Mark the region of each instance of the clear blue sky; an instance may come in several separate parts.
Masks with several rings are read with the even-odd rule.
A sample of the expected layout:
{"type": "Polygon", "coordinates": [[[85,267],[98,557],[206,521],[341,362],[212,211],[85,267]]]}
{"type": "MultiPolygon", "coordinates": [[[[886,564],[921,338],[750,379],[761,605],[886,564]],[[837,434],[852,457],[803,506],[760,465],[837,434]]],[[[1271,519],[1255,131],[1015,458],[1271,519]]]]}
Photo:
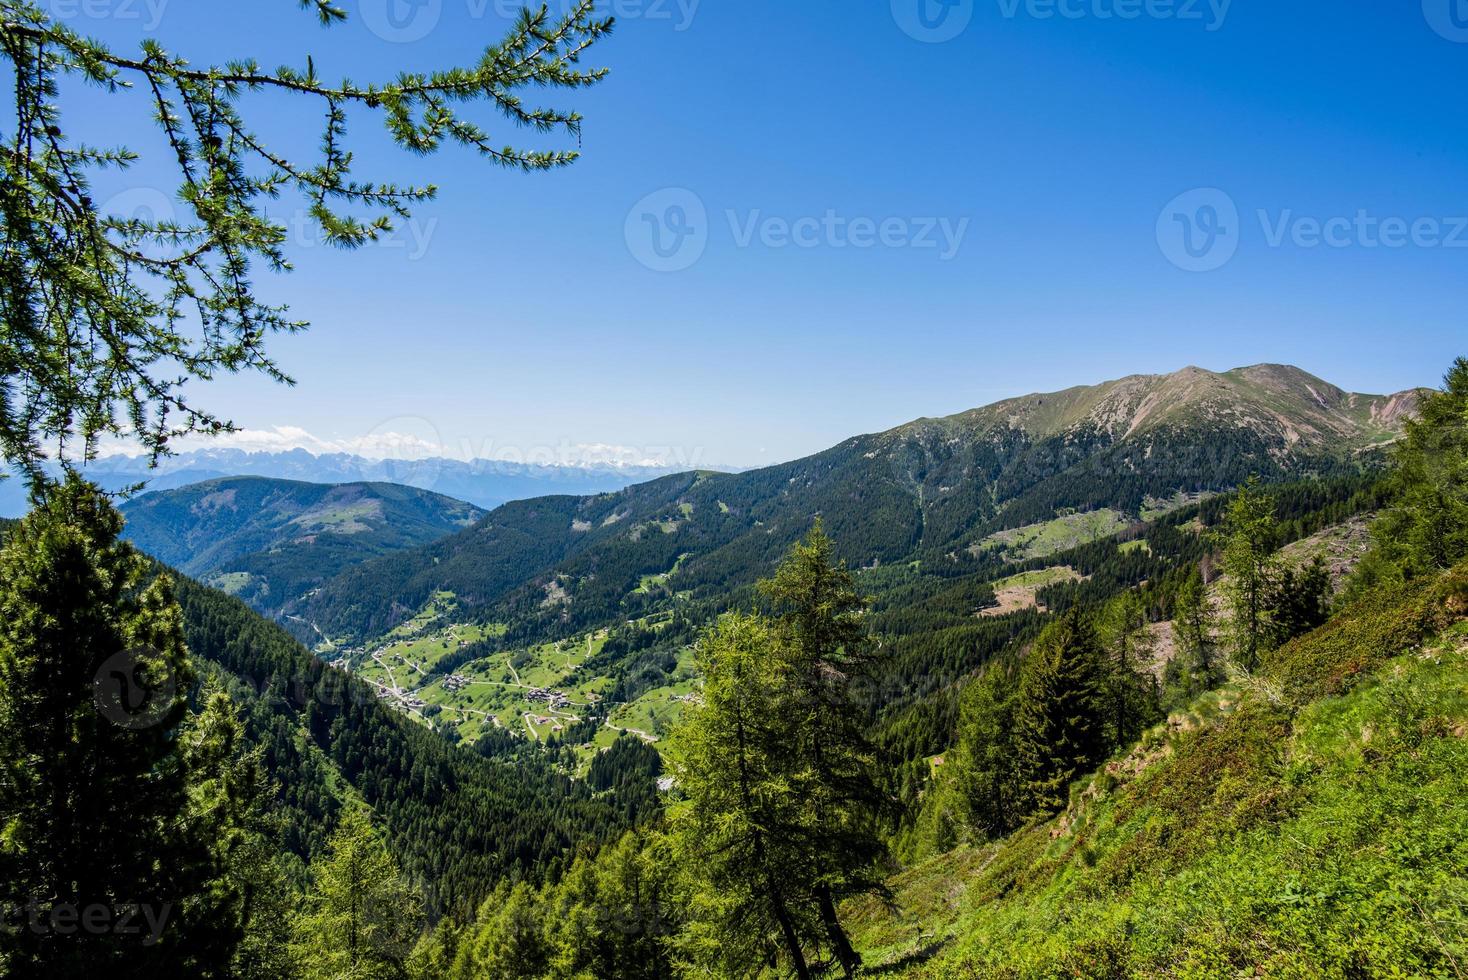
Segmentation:
{"type": "MultiPolygon", "coordinates": [[[[275,350],[300,387],[283,391],[255,378],[216,383],[211,402],[249,428],[299,427],[324,440],[349,439],[419,417],[449,446],[498,449],[592,443],[674,448],[694,462],[752,465],[814,452],[849,436],[1018,394],[1193,364],[1217,369],[1263,361],[1293,362],[1351,390],[1382,391],[1437,381],[1453,356],[1467,352],[1468,216],[1468,31],[1449,16],[1447,1],[1299,3],[1101,0],[904,0],[809,4],[772,0],[618,0],[618,32],[592,55],[613,72],[595,91],[549,98],[585,113],[584,158],[570,170],[529,177],[497,170],[454,148],[422,160],[387,152],[375,121],[356,119],[363,177],[433,180],[442,190],[395,247],[352,253],[296,247],[297,273],[258,284],[315,325],[306,336],[279,338],[275,350]],[[648,238],[661,221],[665,250],[682,243],[665,262],[648,238]],[[1311,219],[1324,225],[1333,244],[1314,244],[1311,219]],[[796,246],[770,218],[795,224],[796,246]]],[[[434,0],[398,9],[410,40],[384,40],[384,0],[346,0],[352,21],[324,32],[290,0],[230,4],[151,0],[53,0],[51,7],[87,32],[128,47],[146,31],[199,64],[251,53],[267,64],[302,64],[308,52],[324,77],[385,78],[402,69],[470,60],[509,24],[495,0],[434,0]]],[[[138,117],[68,92],[71,122],[117,133],[146,154],[158,149],[138,117]]],[[[267,140],[310,143],[315,117],[262,97],[252,115],[267,140]]],[[[146,166],[107,191],[157,183],[146,166]]]]}

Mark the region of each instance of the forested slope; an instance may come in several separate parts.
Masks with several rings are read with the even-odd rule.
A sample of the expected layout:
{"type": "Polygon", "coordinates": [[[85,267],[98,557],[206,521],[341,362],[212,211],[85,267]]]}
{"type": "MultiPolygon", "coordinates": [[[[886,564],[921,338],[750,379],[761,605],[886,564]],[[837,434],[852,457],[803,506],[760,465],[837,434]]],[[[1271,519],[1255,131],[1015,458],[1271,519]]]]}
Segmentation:
{"type": "Polygon", "coordinates": [[[344,792],[353,794],[373,807],[404,870],[425,892],[434,912],[472,909],[501,878],[537,879],[553,873],[575,845],[602,839],[624,828],[623,805],[611,794],[601,794],[556,772],[534,746],[486,739],[477,753],[462,749],[380,704],[371,688],[322,663],[282,630],[235,599],[180,578],[177,591],[192,657],[225,672],[229,691],[243,711],[251,741],[263,747],[267,770],[277,783],[287,850],[310,859],[334,825],[344,792]]]}
{"type": "Polygon", "coordinates": [[[389,484],[326,485],[240,476],[144,494],[126,502],[120,507],[127,520],[126,536],[143,551],[191,575],[242,598],[259,611],[275,617],[291,611],[304,594],[349,567],[366,560],[432,542],[472,524],[485,513],[471,504],[417,489],[389,484]]]}

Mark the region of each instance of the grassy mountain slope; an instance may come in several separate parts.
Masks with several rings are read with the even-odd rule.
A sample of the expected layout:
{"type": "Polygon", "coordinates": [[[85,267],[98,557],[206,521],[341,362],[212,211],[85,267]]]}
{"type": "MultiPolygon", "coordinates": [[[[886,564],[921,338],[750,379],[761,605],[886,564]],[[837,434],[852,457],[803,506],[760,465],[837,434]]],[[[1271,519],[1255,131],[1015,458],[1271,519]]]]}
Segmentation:
{"type": "Polygon", "coordinates": [[[1467,565],[1433,582],[1352,605],[1324,627],[1276,651],[1258,678],[1213,693],[1153,732],[1132,753],[1073,786],[1068,810],[993,844],[964,847],[905,872],[894,881],[895,906],[866,901],[850,908],[862,944],[877,975],[927,977],[1237,977],[1459,976],[1468,956],[1468,816],[1460,805],[1468,788],[1468,577],[1467,565]]]}
{"type": "Polygon", "coordinates": [[[967,575],[994,561],[992,534],[1107,508],[1132,521],[1173,496],[1227,489],[1254,472],[1272,481],[1351,471],[1368,451],[1394,438],[1416,395],[1372,396],[1346,393],[1297,369],[1266,365],[1217,374],[1191,368],[1169,375],[1132,377],[1106,384],[1011,400],[946,419],[920,420],[884,433],[857,437],[809,458],[742,474],[690,473],[596,497],[527,500],[493,511],[480,525],[434,545],[349,570],[324,586],[308,603],[308,614],[328,636],[351,643],[380,635],[412,616],[437,594],[454,592],[462,609],[511,625],[528,637],[556,636],[634,616],[656,601],[640,586],[648,576],[662,576],[660,593],[727,605],[729,596],[764,573],[819,514],[847,560],[860,567],[918,564],[923,576],[967,575]]]}
{"type": "Polygon", "coordinates": [[[387,484],[324,485],[248,477],[212,480],[178,489],[148,493],[123,504],[127,536],[137,547],[165,562],[241,598],[269,616],[289,612],[304,594],[355,563],[431,542],[472,524],[484,514],[472,505],[421,490],[387,484]]]}

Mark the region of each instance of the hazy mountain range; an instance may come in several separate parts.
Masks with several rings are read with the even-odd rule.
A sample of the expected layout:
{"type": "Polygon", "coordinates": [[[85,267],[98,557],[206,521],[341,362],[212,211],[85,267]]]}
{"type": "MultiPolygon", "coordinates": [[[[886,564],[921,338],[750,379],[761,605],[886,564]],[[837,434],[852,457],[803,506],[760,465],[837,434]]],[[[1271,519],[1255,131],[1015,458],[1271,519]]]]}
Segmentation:
{"type": "MultiPolygon", "coordinates": [[[[280,452],[254,452],[231,448],[213,448],[186,451],[160,461],[155,470],[144,457],[108,456],[89,463],[84,471],[89,478],[110,491],[145,483],[148,490],[166,490],[229,476],[253,476],[326,484],[359,483],[391,483],[432,491],[489,509],[515,499],[554,494],[585,495],[615,490],[673,472],[675,468],[602,464],[570,465],[539,465],[490,460],[420,459],[374,459],[346,454],[317,455],[302,449],[280,452]]],[[[25,487],[16,479],[0,480],[0,517],[19,517],[28,509],[25,487]]]]}

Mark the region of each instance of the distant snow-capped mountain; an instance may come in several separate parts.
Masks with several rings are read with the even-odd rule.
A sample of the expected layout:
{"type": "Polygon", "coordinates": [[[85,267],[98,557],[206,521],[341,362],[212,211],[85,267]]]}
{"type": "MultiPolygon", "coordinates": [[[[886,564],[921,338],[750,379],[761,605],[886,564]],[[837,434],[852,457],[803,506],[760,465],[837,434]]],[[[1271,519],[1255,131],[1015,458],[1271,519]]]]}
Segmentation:
{"type": "MultiPolygon", "coordinates": [[[[542,465],[491,460],[417,459],[373,459],[347,454],[316,455],[301,449],[279,452],[250,452],[226,447],[186,451],[160,461],[153,469],[145,457],[109,456],[90,462],[82,472],[105,489],[118,490],[141,483],[149,490],[167,490],[229,476],[255,476],[323,484],[392,483],[430,491],[490,509],[512,500],[549,495],[583,495],[610,492],[680,470],[676,467],[626,466],[608,464],[542,465]]],[[[0,480],[0,517],[19,517],[27,510],[27,493],[21,480],[0,480]]]]}

